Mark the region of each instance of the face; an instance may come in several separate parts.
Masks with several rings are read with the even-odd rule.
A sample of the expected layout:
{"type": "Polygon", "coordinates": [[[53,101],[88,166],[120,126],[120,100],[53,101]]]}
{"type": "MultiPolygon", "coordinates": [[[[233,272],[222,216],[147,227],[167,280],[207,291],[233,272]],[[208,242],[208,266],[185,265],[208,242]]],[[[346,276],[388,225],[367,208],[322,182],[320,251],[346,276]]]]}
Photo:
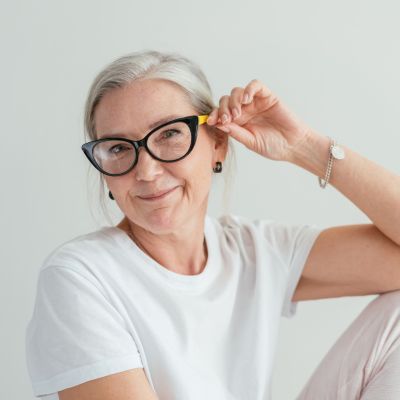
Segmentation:
{"type": "MultiPolygon", "coordinates": [[[[184,224],[197,222],[205,216],[213,171],[216,161],[224,162],[227,146],[227,134],[213,128],[217,135],[210,128],[204,124],[198,126],[198,135],[194,149],[183,159],[169,164],[153,159],[142,146],[139,151],[139,158],[135,167],[124,176],[104,176],[107,185],[121,210],[133,225],[139,226],[155,234],[161,234],[176,231],[184,224]],[[141,198],[149,195],[166,191],[172,189],[168,194],[152,200],[141,198]]],[[[184,92],[174,83],[158,79],[138,81],[124,87],[111,90],[102,98],[95,111],[94,119],[98,139],[114,134],[134,140],[142,139],[154,126],[157,121],[163,120],[158,125],[176,118],[197,114],[191,106],[184,92]]]]}

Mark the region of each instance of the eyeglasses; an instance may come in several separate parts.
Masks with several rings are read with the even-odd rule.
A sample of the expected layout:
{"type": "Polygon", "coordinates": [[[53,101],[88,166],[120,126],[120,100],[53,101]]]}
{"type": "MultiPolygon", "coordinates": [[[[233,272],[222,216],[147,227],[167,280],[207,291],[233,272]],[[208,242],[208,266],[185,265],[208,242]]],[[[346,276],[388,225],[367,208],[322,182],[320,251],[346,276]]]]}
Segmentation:
{"type": "Polygon", "coordinates": [[[149,154],[155,159],[164,162],[173,162],[181,160],[191,152],[197,140],[198,126],[205,123],[208,119],[208,115],[192,116],[178,118],[163,124],[155,128],[145,135],[145,137],[136,141],[125,138],[104,138],[88,142],[81,146],[82,150],[93,166],[103,174],[111,176],[119,176],[127,173],[134,168],[138,160],[140,147],[144,147],[149,154]]]}

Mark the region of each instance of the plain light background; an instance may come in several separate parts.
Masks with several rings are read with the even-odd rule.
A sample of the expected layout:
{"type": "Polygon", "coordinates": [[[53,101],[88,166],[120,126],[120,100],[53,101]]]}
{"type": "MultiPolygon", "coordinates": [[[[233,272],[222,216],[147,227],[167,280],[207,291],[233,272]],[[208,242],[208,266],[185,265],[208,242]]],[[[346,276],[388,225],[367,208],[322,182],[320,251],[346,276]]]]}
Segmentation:
{"type": "MultiPolygon", "coordinates": [[[[321,134],[330,136],[390,170],[400,174],[399,96],[400,88],[399,3],[395,1],[279,1],[144,1],[20,1],[3,2],[0,17],[1,67],[1,222],[1,372],[0,398],[5,399],[34,399],[25,363],[25,328],[32,314],[38,269],[49,252],[63,242],[107,224],[102,216],[97,202],[96,174],[88,175],[89,166],[80,148],[83,141],[83,107],[88,88],[98,71],[115,58],[133,51],[148,49],[179,52],[197,62],[208,76],[216,102],[235,86],[244,86],[253,78],[261,79],[300,117],[321,134]]],[[[319,187],[317,177],[296,166],[263,158],[236,143],[237,165],[234,184],[230,192],[230,212],[254,218],[269,218],[291,223],[315,223],[322,227],[370,222],[367,216],[331,185],[324,190],[319,187]]],[[[299,303],[297,316],[289,320],[283,318],[273,383],[273,400],[293,399],[336,339],[374,296],[318,300],[299,303]]],[[[218,177],[213,186],[209,214],[217,216],[226,211],[222,205],[223,177],[218,177]]]]}

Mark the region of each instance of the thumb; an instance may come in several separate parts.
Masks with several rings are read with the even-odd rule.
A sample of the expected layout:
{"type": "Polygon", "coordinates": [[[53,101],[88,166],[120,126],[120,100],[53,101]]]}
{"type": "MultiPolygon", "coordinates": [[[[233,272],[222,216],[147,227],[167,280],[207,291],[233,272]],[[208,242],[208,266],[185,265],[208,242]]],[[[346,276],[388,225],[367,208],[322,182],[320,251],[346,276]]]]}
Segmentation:
{"type": "Polygon", "coordinates": [[[226,132],[235,139],[241,143],[245,146],[250,149],[254,147],[255,138],[254,138],[253,134],[239,125],[233,122],[231,122],[220,126],[216,128],[223,130],[222,131],[226,132]]]}

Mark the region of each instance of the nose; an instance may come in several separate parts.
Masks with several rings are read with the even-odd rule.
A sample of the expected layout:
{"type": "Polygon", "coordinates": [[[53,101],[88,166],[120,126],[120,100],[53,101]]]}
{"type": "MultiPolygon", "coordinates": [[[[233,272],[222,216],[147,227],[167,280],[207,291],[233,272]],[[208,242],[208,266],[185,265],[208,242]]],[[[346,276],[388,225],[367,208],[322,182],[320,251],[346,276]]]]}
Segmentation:
{"type": "Polygon", "coordinates": [[[137,163],[134,168],[135,174],[138,181],[142,180],[147,181],[151,181],[155,179],[160,175],[161,175],[163,171],[162,162],[155,159],[148,153],[144,147],[140,147],[138,153],[138,158],[137,163]]]}

